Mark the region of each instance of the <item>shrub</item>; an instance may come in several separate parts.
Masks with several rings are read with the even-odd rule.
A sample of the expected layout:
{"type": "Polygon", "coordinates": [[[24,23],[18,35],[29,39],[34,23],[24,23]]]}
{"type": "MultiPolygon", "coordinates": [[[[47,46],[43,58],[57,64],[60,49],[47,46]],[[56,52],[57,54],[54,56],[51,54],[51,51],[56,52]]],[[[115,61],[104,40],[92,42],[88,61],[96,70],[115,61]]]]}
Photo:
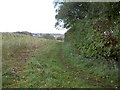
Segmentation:
{"type": "Polygon", "coordinates": [[[63,37],[57,37],[57,40],[63,40],[63,37]]]}
{"type": "Polygon", "coordinates": [[[49,34],[44,34],[42,37],[46,39],[54,40],[55,38],[55,37],[49,34]]]}

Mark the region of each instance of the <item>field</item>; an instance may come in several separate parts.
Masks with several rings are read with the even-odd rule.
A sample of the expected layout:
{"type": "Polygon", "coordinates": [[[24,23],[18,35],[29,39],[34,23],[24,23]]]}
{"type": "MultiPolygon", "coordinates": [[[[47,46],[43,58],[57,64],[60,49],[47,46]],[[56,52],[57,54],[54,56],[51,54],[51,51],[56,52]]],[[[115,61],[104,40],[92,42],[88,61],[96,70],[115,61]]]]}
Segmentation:
{"type": "Polygon", "coordinates": [[[2,63],[3,79],[3,86],[8,84],[13,84],[11,83],[15,80],[13,79],[17,76],[13,76],[13,74],[20,72],[24,69],[28,60],[29,60],[28,55],[32,52],[34,52],[37,48],[41,47],[46,44],[50,42],[49,41],[45,39],[41,39],[34,37],[32,37],[28,35],[12,34],[7,33],[3,33],[2,36],[2,63]]]}
{"type": "Polygon", "coordinates": [[[102,60],[96,60],[93,58],[86,58],[76,54],[71,53],[71,48],[69,44],[66,44],[62,41],[51,40],[34,37],[27,35],[4,33],[2,35],[2,63],[2,87],[5,88],[117,88],[118,86],[118,80],[117,82],[118,74],[118,70],[116,64],[113,64],[112,68],[109,68],[109,66],[106,62],[101,59],[102,60]]]}

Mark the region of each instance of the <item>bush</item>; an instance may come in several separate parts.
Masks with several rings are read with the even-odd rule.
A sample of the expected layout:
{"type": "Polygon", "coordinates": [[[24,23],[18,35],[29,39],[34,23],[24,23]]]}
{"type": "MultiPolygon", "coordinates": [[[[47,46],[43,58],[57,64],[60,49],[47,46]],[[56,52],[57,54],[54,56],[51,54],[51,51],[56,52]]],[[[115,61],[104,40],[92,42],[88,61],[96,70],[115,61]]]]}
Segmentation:
{"type": "Polygon", "coordinates": [[[54,40],[55,38],[55,37],[49,34],[44,34],[42,37],[46,39],[54,40]]]}
{"type": "Polygon", "coordinates": [[[63,37],[57,37],[57,40],[63,40],[63,37]]]}
{"type": "MultiPolygon", "coordinates": [[[[84,20],[86,19],[82,20],[78,22],[69,30],[67,32],[65,35],[65,42],[70,42],[75,49],[76,47],[76,52],[78,52],[80,54],[85,56],[86,57],[95,57],[97,58],[102,56],[103,57],[107,60],[109,59],[113,59],[117,61],[119,60],[120,55],[120,51],[119,47],[120,45],[118,37],[119,35],[119,28],[118,30],[119,25],[115,25],[113,26],[111,22],[111,25],[109,22],[111,21],[106,21],[106,27],[102,25],[104,25],[102,21],[98,21],[97,19],[89,20],[90,19],[86,20],[84,20]],[[99,29],[99,30],[93,26],[102,27],[100,28],[99,29]],[[108,30],[111,28],[112,28],[112,32],[108,30]],[[107,24],[110,24],[109,27],[107,27],[107,24]],[[96,23],[92,25],[90,23],[96,23]]],[[[117,19],[115,22],[117,23],[117,19]]]]}

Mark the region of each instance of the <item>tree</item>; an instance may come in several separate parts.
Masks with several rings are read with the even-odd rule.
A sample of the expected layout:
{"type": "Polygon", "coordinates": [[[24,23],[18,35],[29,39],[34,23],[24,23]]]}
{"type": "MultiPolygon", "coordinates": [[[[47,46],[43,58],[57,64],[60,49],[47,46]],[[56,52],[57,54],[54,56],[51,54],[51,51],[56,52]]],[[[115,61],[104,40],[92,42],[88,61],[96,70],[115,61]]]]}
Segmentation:
{"type": "Polygon", "coordinates": [[[85,18],[89,19],[98,18],[102,16],[103,17],[107,17],[107,19],[114,19],[114,18],[119,16],[120,10],[120,3],[118,2],[110,2],[106,3],[104,2],[100,3],[100,2],[97,3],[93,2],[89,3],[85,2],[65,2],[63,3],[62,3],[56,11],[58,13],[55,18],[56,18],[57,21],[55,25],[56,27],[60,27],[58,26],[62,23],[60,22],[64,22],[64,26],[62,27],[67,28],[68,28],[72,27],[75,23],[77,21],[81,19],[85,19],[85,18]]]}
{"type": "Polygon", "coordinates": [[[58,27],[56,26],[60,25],[61,22],[64,22],[64,26],[62,27],[67,28],[68,28],[72,26],[76,20],[78,20],[85,17],[86,13],[88,10],[87,11],[88,7],[88,3],[84,2],[85,3],[81,2],[77,3],[76,2],[72,3],[65,2],[57,9],[59,10],[56,10],[58,14],[56,16],[57,21],[55,26],[58,27]],[[83,11],[85,12],[82,12],[83,11]]]}
{"type": "Polygon", "coordinates": [[[44,34],[42,37],[46,39],[54,40],[55,38],[55,37],[49,34],[44,34]]]}
{"type": "Polygon", "coordinates": [[[63,37],[57,37],[57,40],[64,40],[63,37]]]}
{"type": "Polygon", "coordinates": [[[57,28],[61,27],[61,23],[64,23],[63,28],[65,28],[70,29],[66,32],[65,37],[65,42],[70,42],[73,47],[76,48],[77,52],[88,57],[96,57],[101,56],[106,58],[107,59],[114,59],[117,61],[119,60],[120,54],[120,45],[118,37],[119,36],[120,28],[119,30],[120,24],[120,3],[118,2],[105,2],[99,3],[91,2],[93,3],[81,2],[77,2],[79,3],[73,2],[65,2],[58,6],[60,7],[56,9],[57,13],[56,18],[57,21],[55,26],[57,28]]]}

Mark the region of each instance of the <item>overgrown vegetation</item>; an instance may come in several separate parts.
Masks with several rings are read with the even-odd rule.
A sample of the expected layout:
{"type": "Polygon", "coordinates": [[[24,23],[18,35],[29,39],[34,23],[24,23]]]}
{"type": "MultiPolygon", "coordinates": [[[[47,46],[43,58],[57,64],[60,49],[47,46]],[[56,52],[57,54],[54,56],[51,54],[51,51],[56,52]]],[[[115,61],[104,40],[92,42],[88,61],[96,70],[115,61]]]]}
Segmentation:
{"type": "Polygon", "coordinates": [[[2,33],[2,83],[3,87],[6,87],[14,83],[16,79],[17,81],[19,78],[20,73],[25,69],[26,65],[29,60],[29,59],[28,55],[33,52],[38,48],[48,42],[49,42],[48,40],[35,37],[29,36],[31,35],[26,35],[14,33],[2,33]]]}
{"type": "MultiPolygon", "coordinates": [[[[71,53],[77,54],[87,58],[89,59],[82,62],[87,63],[83,66],[86,68],[88,66],[90,70],[93,68],[91,67],[95,68],[101,65],[101,66],[104,65],[109,64],[109,68],[111,72],[110,75],[112,79],[113,73],[116,73],[116,81],[118,78],[118,81],[120,80],[117,74],[119,73],[117,72],[112,72],[111,69],[112,67],[115,71],[119,68],[120,58],[120,38],[119,40],[120,34],[120,3],[118,2],[108,2],[98,3],[90,2],[92,3],[82,2],[77,3],[75,2],[68,2],[58,3],[57,1],[56,6],[58,6],[60,7],[56,9],[56,11],[58,14],[56,16],[57,22],[55,26],[57,28],[61,27],[61,23],[64,23],[63,28],[65,28],[69,29],[65,34],[65,43],[69,43],[71,47],[72,50],[71,53]],[[114,65],[116,66],[117,65],[118,66],[117,68],[113,67],[114,65]],[[87,65],[90,61],[90,63],[91,65],[87,65]],[[91,61],[90,58],[93,58],[91,61]],[[95,63],[96,63],[96,65],[92,64],[95,63]],[[96,60],[95,62],[93,61],[96,60]]],[[[103,69],[102,69],[102,66],[100,69],[104,71],[105,71],[103,74],[105,74],[106,71],[107,67],[103,69]]],[[[99,71],[101,70],[97,69],[95,70],[99,71]]],[[[102,72],[101,71],[101,76],[102,74],[102,72]]],[[[82,60],[80,59],[79,59],[80,61],[82,60]]],[[[118,82],[116,83],[120,83],[120,82],[118,82]]]]}
{"type": "Polygon", "coordinates": [[[64,38],[62,37],[57,37],[57,40],[64,40],[64,38]]]}
{"type": "Polygon", "coordinates": [[[27,48],[32,46],[34,43],[34,45],[39,43],[45,41],[45,39],[38,39],[38,38],[27,35],[18,34],[16,33],[17,34],[13,33],[2,33],[2,50],[3,48],[2,54],[2,58],[5,59],[11,59],[9,58],[13,57],[18,53],[19,55],[19,51],[21,51],[27,49],[27,48]]]}
{"type": "Polygon", "coordinates": [[[85,58],[80,55],[73,54],[71,49],[70,48],[69,44],[64,44],[63,42],[59,42],[53,41],[51,42],[47,42],[47,44],[43,44],[43,46],[31,53],[26,57],[28,58],[27,62],[22,61],[23,66],[21,67],[18,65],[21,64],[18,58],[15,62],[15,60],[11,60],[14,61],[14,70],[16,70],[17,71],[10,70],[13,69],[13,68],[10,63],[6,63],[6,65],[10,65],[9,67],[9,71],[4,71],[3,76],[3,87],[6,88],[104,88],[109,87],[107,88],[117,87],[117,82],[116,84],[117,79],[116,76],[117,68],[116,70],[112,68],[110,71],[109,67],[105,63],[103,67],[102,62],[103,64],[102,59],[97,61],[94,59],[88,58],[90,59],[85,58]],[[97,63],[99,63],[99,66],[97,66],[97,63]],[[18,66],[15,66],[16,63],[18,66]]]}
{"type": "Polygon", "coordinates": [[[113,60],[111,60],[111,63],[113,64],[108,64],[108,62],[103,58],[102,57],[97,59],[92,57],[93,58],[86,58],[82,55],[76,54],[74,54],[72,49],[69,48],[71,48],[70,44],[64,44],[63,51],[64,49],[64,59],[66,63],[69,63],[67,64],[74,67],[76,71],[80,72],[79,76],[80,75],[81,77],[81,72],[84,76],[82,77],[85,78],[90,82],[93,83],[90,81],[94,80],[92,81],[100,82],[99,84],[102,85],[100,84],[104,85],[101,87],[106,87],[106,88],[110,87],[114,88],[118,88],[118,82],[119,84],[118,80],[119,74],[118,75],[119,70],[117,66],[115,61],[113,60]]]}
{"type": "Polygon", "coordinates": [[[49,39],[50,40],[54,40],[55,38],[55,37],[49,34],[45,34],[41,36],[43,37],[41,38],[49,39]]]}
{"type": "Polygon", "coordinates": [[[55,4],[58,5],[56,18],[58,22],[56,24],[56,28],[59,28],[59,26],[63,26],[65,28],[69,29],[65,34],[65,42],[55,40],[55,38],[48,34],[43,36],[45,39],[41,38],[33,37],[28,33],[24,32],[24,34],[18,33],[2,33],[2,71],[2,82],[3,88],[58,88],[56,87],[70,88],[116,88],[120,87],[119,85],[120,81],[119,75],[120,53],[120,14],[120,3],[110,2],[112,3],[85,3],[87,2],[71,3],[66,2],[64,3],[59,3],[55,4]],[[65,25],[61,25],[62,22],[65,25]]]}

